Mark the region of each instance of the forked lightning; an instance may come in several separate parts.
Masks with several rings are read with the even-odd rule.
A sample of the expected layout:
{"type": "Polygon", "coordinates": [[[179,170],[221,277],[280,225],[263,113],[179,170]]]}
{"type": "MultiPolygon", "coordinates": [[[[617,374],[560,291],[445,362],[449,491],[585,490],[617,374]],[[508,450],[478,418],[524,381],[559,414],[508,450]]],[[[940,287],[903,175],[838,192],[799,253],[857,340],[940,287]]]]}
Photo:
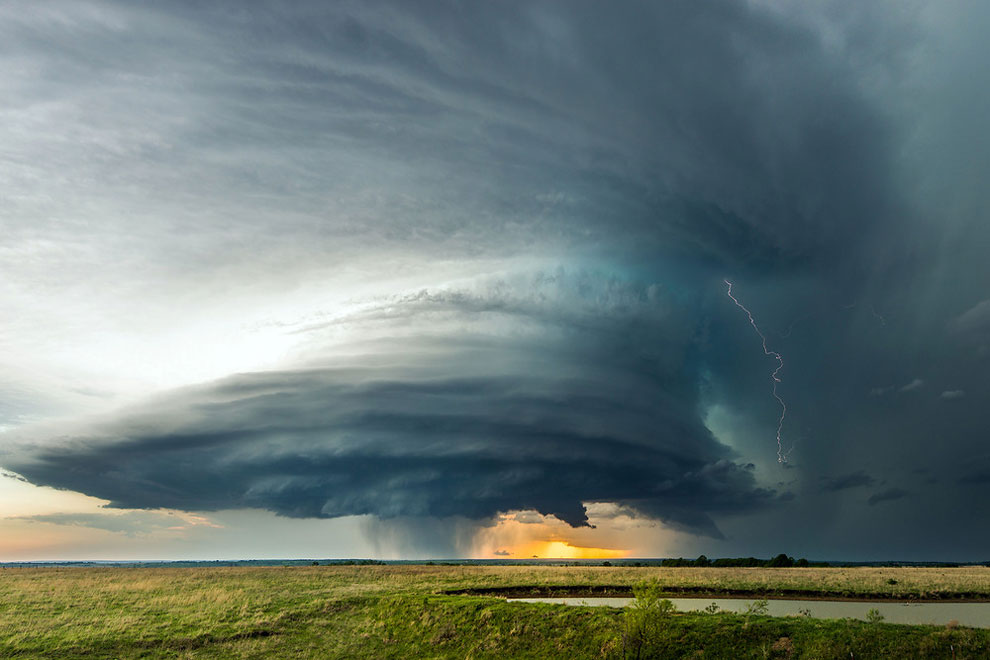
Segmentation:
{"type": "Polygon", "coordinates": [[[777,367],[770,373],[773,384],[772,391],[773,396],[781,406],[781,411],[776,432],[777,452],[778,463],[786,463],[787,455],[783,452],[781,435],[782,427],[787,411],[785,401],[777,394],[777,385],[782,381],[778,375],[784,365],[782,357],[779,353],[768,349],[766,337],[758,326],[752,314],[732,293],[732,283],[727,279],[723,280],[728,285],[727,294],[734,303],[747,314],[750,323],[762,341],[762,345],[765,355],[774,357],[777,361],[777,367]]]}

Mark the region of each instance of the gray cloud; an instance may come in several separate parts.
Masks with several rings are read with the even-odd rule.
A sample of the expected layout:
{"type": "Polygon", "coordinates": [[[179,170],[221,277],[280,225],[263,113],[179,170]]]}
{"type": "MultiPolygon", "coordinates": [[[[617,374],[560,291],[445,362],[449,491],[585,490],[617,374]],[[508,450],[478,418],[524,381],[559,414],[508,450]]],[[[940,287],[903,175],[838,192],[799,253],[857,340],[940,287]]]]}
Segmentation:
{"type": "Polygon", "coordinates": [[[25,111],[4,135],[22,160],[9,161],[7,175],[21,184],[16,235],[32,236],[57,184],[56,204],[81,203],[107,211],[65,258],[78,266],[96,241],[112,241],[151,258],[149,271],[182,280],[207,270],[214,276],[250,253],[254,267],[277,273],[280,261],[265,264],[264,246],[275,256],[289,248],[307,261],[369,245],[500,253],[537,239],[572,244],[594,238],[641,250],[664,249],[736,265],[769,261],[792,264],[836,255],[847,234],[884,218],[887,127],[858,93],[842,62],[830,59],[815,34],[785,24],[768,13],[725,2],[626,5],[604,12],[588,1],[563,12],[548,3],[460,9],[439,2],[431,10],[398,3],[371,8],[358,3],[300,5],[288,12],[264,4],[245,12],[231,5],[154,7],[109,3],[81,9],[69,3],[10,15],[4,41],[33,58],[32,70],[8,74],[25,111]],[[43,117],[54,132],[34,131],[27,112],[81,88],[73,104],[54,104],[43,117]],[[113,237],[123,212],[139,213],[145,222],[127,237],[113,237]],[[206,213],[215,221],[197,227],[194,245],[180,230],[206,213]],[[223,240],[229,229],[250,224],[236,246],[223,240]],[[314,221],[329,240],[306,244],[314,221]],[[49,176],[67,165],[75,175],[71,180],[49,176]],[[149,203],[168,212],[149,219],[149,203]]]}
{"type": "Polygon", "coordinates": [[[820,493],[847,480],[893,482],[924,464],[943,487],[926,492],[931,530],[917,552],[945,550],[940,526],[973,528],[972,548],[985,548],[988,528],[967,503],[983,481],[958,482],[985,449],[986,397],[987,316],[986,121],[990,108],[982,75],[988,10],[972,2],[920,13],[896,3],[791,5],[706,0],[629,5],[513,3],[467,6],[453,3],[173,3],[67,2],[0,8],[0,81],[5,93],[0,248],[5,319],[0,345],[0,462],[38,482],[102,494],[122,506],[263,507],[294,517],[369,512],[436,530],[427,520],[481,519],[505,507],[530,508],[582,524],[582,502],[608,500],[708,535],[732,515],[746,516],[749,542],[801,537],[849,557],[900,539],[898,515],[880,521],[820,493]],[[720,287],[728,275],[785,361],[780,391],[789,404],[783,443],[794,448],[782,497],[759,487],[778,480],[774,439],[777,410],[760,341],[720,287]],[[262,325],[294,341],[287,355],[256,363],[254,344],[207,370],[210,360],[262,325]],[[111,419],[38,436],[27,424],[107,407],[164,388],[111,419]],[[769,501],[793,507],[786,530],[773,517],[769,501]],[[952,385],[940,396],[921,396],[923,383],[952,385]]]}
{"type": "Polygon", "coordinates": [[[879,503],[892,501],[904,498],[910,494],[907,490],[896,488],[886,490],[875,493],[869,497],[867,501],[868,505],[873,506],[879,503]]]}
{"type": "Polygon", "coordinates": [[[984,470],[982,471],[972,472],[960,478],[958,483],[969,485],[990,485],[990,470],[984,470]]]}
{"type": "Polygon", "coordinates": [[[923,380],[919,378],[916,378],[899,388],[898,392],[908,392],[917,391],[923,388],[925,384],[923,380]]]}
{"type": "Polygon", "coordinates": [[[170,514],[147,511],[133,511],[118,513],[60,513],[18,516],[13,519],[49,524],[93,528],[131,536],[145,534],[184,526],[184,521],[170,514]]]}
{"type": "Polygon", "coordinates": [[[876,481],[874,478],[862,471],[860,471],[842,476],[822,479],[822,490],[828,492],[835,492],[853,488],[872,486],[876,481]]]}
{"type": "Polygon", "coordinates": [[[72,489],[110,500],[113,507],[200,510],[263,508],[291,517],[334,517],[369,514],[383,518],[456,517],[483,521],[502,511],[534,510],[574,525],[587,525],[583,502],[611,501],[700,534],[720,535],[710,516],[744,511],[770,504],[775,493],[757,486],[751,468],[732,461],[732,451],[717,442],[698,417],[698,383],[688,328],[675,307],[651,288],[559,272],[528,277],[529,287],[517,296],[509,283],[501,280],[478,292],[448,291],[399,298],[350,320],[363,342],[346,349],[366,354],[331,366],[312,362],[289,370],[244,374],[172,393],[101,426],[70,431],[55,445],[32,448],[4,459],[4,464],[36,483],[72,489]]]}
{"type": "Polygon", "coordinates": [[[869,391],[870,396],[877,397],[882,396],[893,391],[895,389],[894,386],[884,386],[882,387],[877,387],[871,388],[870,393],[869,391]]]}
{"type": "Polygon", "coordinates": [[[514,515],[513,519],[517,522],[525,524],[538,524],[543,521],[543,517],[538,512],[532,511],[521,511],[514,515]]]}
{"type": "Polygon", "coordinates": [[[946,390],[941,393],[940,398],[944,400],[953,400],[960,399],[965,397],[965,392],[962,390],[946,390]]]}
{"type": "Polygon", "coordinates": [[[962,335],[979,338],[984,338],[990,334],[990,300],[983,300],[950,321],[949,325],[952,330],[962,335]]]}

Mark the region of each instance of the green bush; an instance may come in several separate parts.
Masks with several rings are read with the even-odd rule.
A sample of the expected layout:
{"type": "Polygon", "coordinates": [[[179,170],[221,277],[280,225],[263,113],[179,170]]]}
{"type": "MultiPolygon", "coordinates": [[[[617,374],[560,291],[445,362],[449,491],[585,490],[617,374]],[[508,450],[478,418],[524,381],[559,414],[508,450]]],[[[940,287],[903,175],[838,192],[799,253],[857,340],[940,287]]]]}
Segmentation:
{"type": "Polygon", "coordinates": [[[623,657],[636,659],[662,657],[666,639],[665,631],[675,607],[671,601],[662,597],[662,591],[659,581],[655,578],[650,581],[641,583],[634,588],[635,601],[629,606],[624,618],[623,647],[623,657]]]}
{"type": "Polygon", "coordinates": [[[768,600],[764,599],[760,599],[749,604],[746,609],[745,614],[747,617],[752,616],[765,616],[768,614],[769,606],[768,600]]]}

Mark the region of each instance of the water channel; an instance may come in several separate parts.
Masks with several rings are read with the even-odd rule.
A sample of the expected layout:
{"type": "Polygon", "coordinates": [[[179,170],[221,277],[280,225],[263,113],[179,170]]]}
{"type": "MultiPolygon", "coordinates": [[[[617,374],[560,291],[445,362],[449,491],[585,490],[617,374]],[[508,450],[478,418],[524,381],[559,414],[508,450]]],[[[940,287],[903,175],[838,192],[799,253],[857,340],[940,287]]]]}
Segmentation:
{"type": "MultiPolygon", "coordinates": [[[[869,611],[874,608],[883,616],[885,623],[945,625],[953,621],[964,626],[990,628],[990,602],[942,602],[928,603],[877,601],[781,600],[768,600],[767,614],[771,616],[808,616],[825,619],[836,619],[845,618],[866,620],[869,611]]],[[[754,600],[750,598],[669,598],[678,611],[703,611],[714,603],[722,612],[745,613],[754,600]]],[[[624,607],[632,602],[633,598],[603,597],[547,597],[543,598],[508,598],[509,602],[548,603],[571,605],[624,607]]]]}

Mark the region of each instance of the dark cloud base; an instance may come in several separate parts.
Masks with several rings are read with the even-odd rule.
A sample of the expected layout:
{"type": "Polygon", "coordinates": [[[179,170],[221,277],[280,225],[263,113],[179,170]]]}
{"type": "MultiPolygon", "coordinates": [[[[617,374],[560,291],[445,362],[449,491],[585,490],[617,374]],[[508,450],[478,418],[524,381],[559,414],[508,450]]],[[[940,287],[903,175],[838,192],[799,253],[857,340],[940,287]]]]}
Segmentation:
{"type": "Polygon", "coordinates": [[[116,441],[101,437],[78,437],[57,448],[41,450],[28,461],[9,460],[6,464],[35,483],[70,489],[110,500],[113,506],[131,508],[169,508],[204,511],[237,508],[265,508],[292,517],[330,517],[371,514],[381,517],[418,516],[488,518],[502,511],[533,509],[576,525],[587,524],[582,501],[610,501],[628,504],[642,513],[705,533],[718,534],[707,514],[747,510],[766,502],[773,494],[755,487],[751,471],[724,458],[726,452],[699,427],[656,426],[637,437],[583,433],[561,408],[616,412],[616,401],[584,395],[546,397],[524,391],[527,385],[517,382],[377,382],[357,387],[341,383],[347,374],[330,371],[239,376],[216,385],[208,394],[200,389],[194,401],[179,402],[162,412],[173,420],[201,412],[209,415],[208,429],[185,423],[171,430],[119,431],[116,441]],[[276,392],[248,398],[231,398],[231,391],[249,386],[276,392]],[[409,410],[400,413],[389,410],[384,400],[396,401],[409,410]],[[224,399],[223,403],[202,403],[215,395],[224,399]]]}
{"type": "Polygon", "coordinates": [[[676,313],[649,288],[576,278],[580,286],[561,276],[548,279],[541,275],[530,280],[533,288],[520,294],[501,283],[485,295],[450,292],[402,298],[352,321],[365,333],[416,327],[424,315],[433,334],[449,326],[457,333],[431,337],[424,329],[402,338],[376,338],[370,360],[353,359],[349,365],[246,374],[174,393],[119,416],[111,425],[78,431],[56,444],[7,458],[4,464],[36,483],[71,489],[109,500],[116,507],[197,510],[263,508],[292,517],[333,517],[368,514],[382,518],[420,517],[488,519],[500,512],[532,509],[578,526],[588,524],[582,502],[616,502],[683,529],[718,536],[710,515],[753,510],[773,500],[775,493],[757,487],[751,467],[733,462],[730,450],[716,441],[699,418],[697,365],[676,313]],[[482,327],[515,327],[517,332],[470,334],[463,327],[482,315],[482,327]]]}

